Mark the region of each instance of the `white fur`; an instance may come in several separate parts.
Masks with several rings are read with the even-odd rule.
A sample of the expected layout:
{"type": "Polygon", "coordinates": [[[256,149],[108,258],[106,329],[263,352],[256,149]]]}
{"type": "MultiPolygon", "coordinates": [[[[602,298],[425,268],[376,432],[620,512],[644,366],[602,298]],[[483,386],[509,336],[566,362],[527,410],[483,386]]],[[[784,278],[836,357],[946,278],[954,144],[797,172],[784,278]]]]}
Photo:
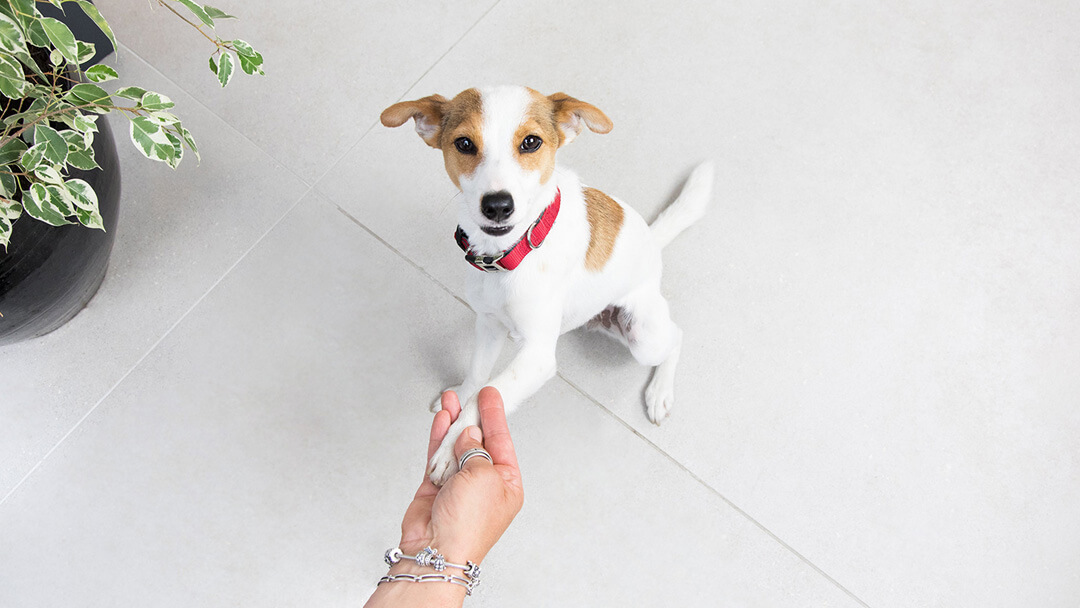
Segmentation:
{"type": "Polygon", "coordinates": [[[607,307],[615,304],[633,319],[627,336],[614,332],[641,364],[657,367],[645,393],[648,418],[657,424],[670,413],[673,402],[674,373],[683,333],[670,319],[667,302],[660,293],[662,247],[704,213],[711,195],[712,167],[707,163],[695,170],[679,198],[650,228],[640,215],[619,200],[625,215],[612,254],[601,271],[589,271],[584,265],[590,234],[582,185],[574,173],[557,168],[548,183],[540,183],[540,173],[525,171],[514,159],[514,136],[529,104],[529,94],[520,86],[482,90],[484,158],[473,174],[460,179],[463,194],[459,220],[477,251],[494,254],[513,245],[553,199],[557,187],[562,197],[560,213],[547,239],[512,272],[486,273],[469,267],[467,299],[477,314],[475,349],[466,379],[453,389],[461,400],[463,411],[430,461],[430,478],[439,485],[458,469],[452,449],[463,428],[479,423],[477,392],[488,384],[500,391],[508,414],[556,373],[555,345],[560,335],[586,323],[607,307]],[[480,200],[486,192],[508,190],[514,197],[513,231],[497,238],[480,232],[480,226],[490,225],[480,211],[480,200]],[[505,370],[491,376],[508,333],[520,342],[519,350],[505,370]]]}

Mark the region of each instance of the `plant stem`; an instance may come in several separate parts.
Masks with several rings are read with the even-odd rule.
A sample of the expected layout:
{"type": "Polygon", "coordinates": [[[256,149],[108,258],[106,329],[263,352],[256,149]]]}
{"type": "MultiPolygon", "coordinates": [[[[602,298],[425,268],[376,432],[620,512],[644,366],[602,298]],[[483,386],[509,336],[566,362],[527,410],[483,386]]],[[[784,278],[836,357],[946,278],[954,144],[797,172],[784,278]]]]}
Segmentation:
{"type": "Polygon", "coordinates": [[[19,130],[11,134],[5,133],[0,139],[0,148],[4,147],[14,140],[21,136],[26,130],[52,117],[62,115],[74,111],[96,107],[107,109],[110,111],[114,110],[139,114],[146,111],[135,107],[106,106],[94,104],[84,104],[86,105],[74,106],[55,111],[42,113],[32,121],[26,124],[19,130]]]}
{"type": "Polygon", "coordinates": [[[190,25],[210,41],[220,48],[222,46],[219,40],[212,38],[201,29],[201,26],[187,19],[164,0],[157,0],[158,4],[162,6],[190,25]]]}

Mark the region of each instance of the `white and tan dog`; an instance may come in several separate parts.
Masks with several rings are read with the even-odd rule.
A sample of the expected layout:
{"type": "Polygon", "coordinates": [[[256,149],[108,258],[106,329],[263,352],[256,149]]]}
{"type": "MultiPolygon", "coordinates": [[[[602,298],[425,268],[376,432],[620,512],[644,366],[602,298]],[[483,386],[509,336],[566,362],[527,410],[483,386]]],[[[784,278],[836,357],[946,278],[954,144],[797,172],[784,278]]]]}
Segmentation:
{"type": "Polygon", "coordinates": [[[556,374],[556,340],[563,333],[583,325],[603,330],[627,345],[638,363],[656,368],[644,394],[649,419],[659,425],[673,406],[674,375],[683,333],[670,319],[668,305],[660,291],[662,247],[704,214],[711,195],[713,168],[708,162],[694,170],[676,201],[649,226],[635,210],[595,189],[583,186],[575,175],[556,166],[556,152],[587,128],[600,134],[612,130],[611,120],[594,106],[561,93],[546,96],[525,87],[468,89],[450,100],[438,95],[394,104],[381,113],[381,123],[394,128],[414,119],[416,131],[427,144],[442,151],[448,176],[462,192],[457,239],[470,263],[467,299],[477,314],[475,349],[466,379],[453,389],[462,401],[462,412],[428,465],[431,479],[439,485],[457,470],[452,447],[463,428],[480,423],[476,395],[487,384],[499,390],[508,413],[556,374]],[[492,379],[491,375],[508,332],[522,346],[508,367],[492,379]]]}

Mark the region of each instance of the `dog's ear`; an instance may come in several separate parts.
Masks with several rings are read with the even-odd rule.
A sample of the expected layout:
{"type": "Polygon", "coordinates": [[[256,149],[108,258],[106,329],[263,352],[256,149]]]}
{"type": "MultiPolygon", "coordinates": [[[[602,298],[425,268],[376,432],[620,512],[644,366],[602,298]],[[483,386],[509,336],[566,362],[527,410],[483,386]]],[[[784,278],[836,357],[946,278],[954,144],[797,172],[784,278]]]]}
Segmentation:
{"type": "Polygon", "coordinates": [[[407,122],[410,118],[414,119],[416,131],[429,146],[440,149],[440,137],[444,108],[447,100],[440,95],[432,95],[418,100],[401,102],[394,104],[383,111],[380,117],[381,123],[387,127],[398,127],[407,122]]]}
{"type": "Polygon", "coordinates": [[[578,100],[562,92],[547,96],[554,103],[554,117],[562,136],[561,146],[569,143],[579,135],[585,126],[594,132],[603,134],[609,132],[613,127],[613,122],[600,110],[591,104],[578,100]]]}

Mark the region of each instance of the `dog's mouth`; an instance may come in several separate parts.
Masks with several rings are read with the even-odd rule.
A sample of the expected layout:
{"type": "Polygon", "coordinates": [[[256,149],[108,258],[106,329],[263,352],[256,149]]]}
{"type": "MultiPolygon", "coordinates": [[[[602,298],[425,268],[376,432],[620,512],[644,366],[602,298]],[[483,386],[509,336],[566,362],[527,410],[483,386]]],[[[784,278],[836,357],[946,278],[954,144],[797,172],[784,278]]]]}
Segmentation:
{"type": "Polygon", "coordinates": [[[506,234],[510,232],[513,228],[513,226],[497,226],[493,227],[481,227],[481,230],[485,233],[492,236],[501,236],[506,234]]]}

